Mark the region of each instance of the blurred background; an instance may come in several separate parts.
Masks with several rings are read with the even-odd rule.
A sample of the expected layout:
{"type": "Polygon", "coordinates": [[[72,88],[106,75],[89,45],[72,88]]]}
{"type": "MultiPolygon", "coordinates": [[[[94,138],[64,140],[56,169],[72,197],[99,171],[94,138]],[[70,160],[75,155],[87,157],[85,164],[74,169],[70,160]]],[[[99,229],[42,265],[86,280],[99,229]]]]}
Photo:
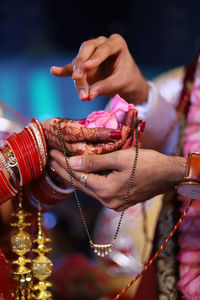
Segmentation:
{"type": "Polygon", "coordinates": [[[157,0],[127,0],[119,3],[113,0],[96,2],[91,0],[82,1],[22,0],[9,1],[0,0],[0,99],[30,118],[34,116],[42,119],[52,116],[59,115],[82,118],[95,108],[104,108],[105,99],[97,100],[90,103],[81,103],[78,99],[71,80],[54,78],[49,72],[50,66],[66,64],[73,59],[83,41],[101,35],[108,36],[113,33],[119,33],[124,36],[135,59],[146,77],[150,79],[161,72],[173,67],[188,63],[194,56],[198,48],[200,39],[200,20],[199,16],[200,6],[200,0],[171,0],[167,1],[157,0]]]}
{"type": "MultiPolygon", "coordinates": [[[[49,72],[51,65],[63,65],[69,63],[77,53],[80,45],[84,41],[102,35],[108,36],[114,33],[120,33],[126,40],[133,56],[147,79],[151,79],[163,72],[175,67],[189,63],[197,53],[200,43],[200,0],[170,0],[166,1],[158,0],[128,0],[120,2],[111,0],[96,1],[92,0],[79,1],[27,0],[16,0],[12,1],[0,0],[0,100],[30,119],[35,116],[41,121],[49,117],[58,116],[73,118],[84,118],[92,111],[104,108],[107,99],[100,97],[90,102],[81,102],[78,98],[72,80],[68,78],[56,78],[49,72]]],[[[53,257],[59,258],[66,254],[71,254],[79,252],[90,256],[87,238],[84,232],[79,213],[73,198],[69,200],[53,211],[46,214],[45,227],[55,228],[52,234],[54,242],[53,249],[53,257]]],[[[86,209],[88,226],[92,231],[101,206],[95,201],[81,194],[82,206],[86,209]]],[[[78,257],[77,264],[79,269],[80,262],[78,257]]]]}

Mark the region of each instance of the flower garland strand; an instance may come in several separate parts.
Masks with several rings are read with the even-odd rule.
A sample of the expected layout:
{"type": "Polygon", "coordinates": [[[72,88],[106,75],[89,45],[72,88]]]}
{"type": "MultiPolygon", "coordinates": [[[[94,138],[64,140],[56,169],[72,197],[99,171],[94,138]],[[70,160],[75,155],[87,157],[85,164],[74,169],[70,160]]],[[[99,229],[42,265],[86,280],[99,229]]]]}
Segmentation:
{"type": "MultiPolygon", "coordinates": [[[[196,199],[193,206],[191,210],[185,219],[180,230],[179,241],[178,239],[179,247],[178,259],[180,263],[179,270],[179,279],[177,287],[181,292],[184,298],[188,300],[195,300],[200,299],[200,262],[199,253],[200,249],[199,242],[199,228],[198,221],[200,214],[200,199],[196,199]]],[[[183,156],[187,157],[189,151],[193,151],[200,152],[200,122],[199,118],[200,108],[200,57],[199,55],[197,62],[195,74],[194,79],[194,84],[192,88],[191,93],[190,100],[191,102],[187,116],[185,130],[182,145],[183,143],[183,156]]],[[[182,199],[183,204],[182,206],[186,205],[184,203],[190,199],[182,199]]]]}
{"type": "Polygon", "coordinates": [[[178,228],[186,215],[193,201],[192,198],[189,203],[185,209],[182,215],[178,221],[169,235],[159,249],[154,255],[148,262],[143,269],[135,278],[131,280],[127,286],[119,293],[112,299],[115,300],[116,300],[120,298],[133,284],[134,283],[146,272],[158,256],[164,249],[169,241],[171,239],[178,228]]]}

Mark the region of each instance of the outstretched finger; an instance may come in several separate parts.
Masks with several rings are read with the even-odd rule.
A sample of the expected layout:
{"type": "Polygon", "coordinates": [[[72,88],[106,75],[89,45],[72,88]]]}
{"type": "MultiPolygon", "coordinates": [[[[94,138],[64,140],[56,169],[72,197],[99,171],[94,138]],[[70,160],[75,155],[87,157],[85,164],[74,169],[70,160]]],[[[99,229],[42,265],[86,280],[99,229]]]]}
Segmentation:
{"type": "Polygon", "coordinates": [[[64,66],[52,66],[50,70],[52,74],[58,77],[71,77],[73,72],[73,67],[72,63],[70,63],[64,66]]]}

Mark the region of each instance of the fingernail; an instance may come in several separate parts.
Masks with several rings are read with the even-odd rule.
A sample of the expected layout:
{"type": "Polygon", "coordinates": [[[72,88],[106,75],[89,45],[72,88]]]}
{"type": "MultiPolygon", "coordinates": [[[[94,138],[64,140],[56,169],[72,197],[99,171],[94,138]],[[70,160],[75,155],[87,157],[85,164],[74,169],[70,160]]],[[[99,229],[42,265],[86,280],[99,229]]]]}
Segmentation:
{"type": "Polygon", "coordinates": [[[79,94],[80,99],[83,101],[87,100],[88,96],[86,93],[85,89],[81,88],[83,89],[80,89],[79,94]]]}
{"type": "Polygon", "coordinates": [[[55,71],[56,67],[54,66],[53,65],[50,69],[50,71],[51,73],[55,71]]]}
{"type": "Polygon", "coordinates": [[[70,157],[68,161],[71,168],[73,169],[77,169],[81,167],[82,165],[82,157],[74,156],[75,157],[70,157]]]}
{"type": "Polygon", "coordinates": [[[99,92],[97,91],[94,91],[90,92],[90,93],[89,97],[90,95],[90,100],[98,96],[99,94],[99,92]]]}
{"type": "Polygon", "coordinates": [[[120,140],[122,136],[122,135],[120,131],[111,131],[110,134],[110,138],[116,140],[120,140]]]}

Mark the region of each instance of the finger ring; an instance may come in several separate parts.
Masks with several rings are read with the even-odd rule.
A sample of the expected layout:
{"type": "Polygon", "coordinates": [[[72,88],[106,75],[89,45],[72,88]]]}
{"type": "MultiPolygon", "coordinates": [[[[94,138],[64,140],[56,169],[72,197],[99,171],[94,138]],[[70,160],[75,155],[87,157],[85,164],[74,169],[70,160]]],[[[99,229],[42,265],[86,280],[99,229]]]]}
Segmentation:
{"type": "Polygon", "coordinates": [[[87,180],[88,174],[86,173],[82,173],[80,177],[80,183],[85,186],[87,186],[87,180]]]}
{"type": "Polygon", "coordinates": [[[55,172],[55,170],[51,165],[50,170],[53,172],[55,172]]]}

